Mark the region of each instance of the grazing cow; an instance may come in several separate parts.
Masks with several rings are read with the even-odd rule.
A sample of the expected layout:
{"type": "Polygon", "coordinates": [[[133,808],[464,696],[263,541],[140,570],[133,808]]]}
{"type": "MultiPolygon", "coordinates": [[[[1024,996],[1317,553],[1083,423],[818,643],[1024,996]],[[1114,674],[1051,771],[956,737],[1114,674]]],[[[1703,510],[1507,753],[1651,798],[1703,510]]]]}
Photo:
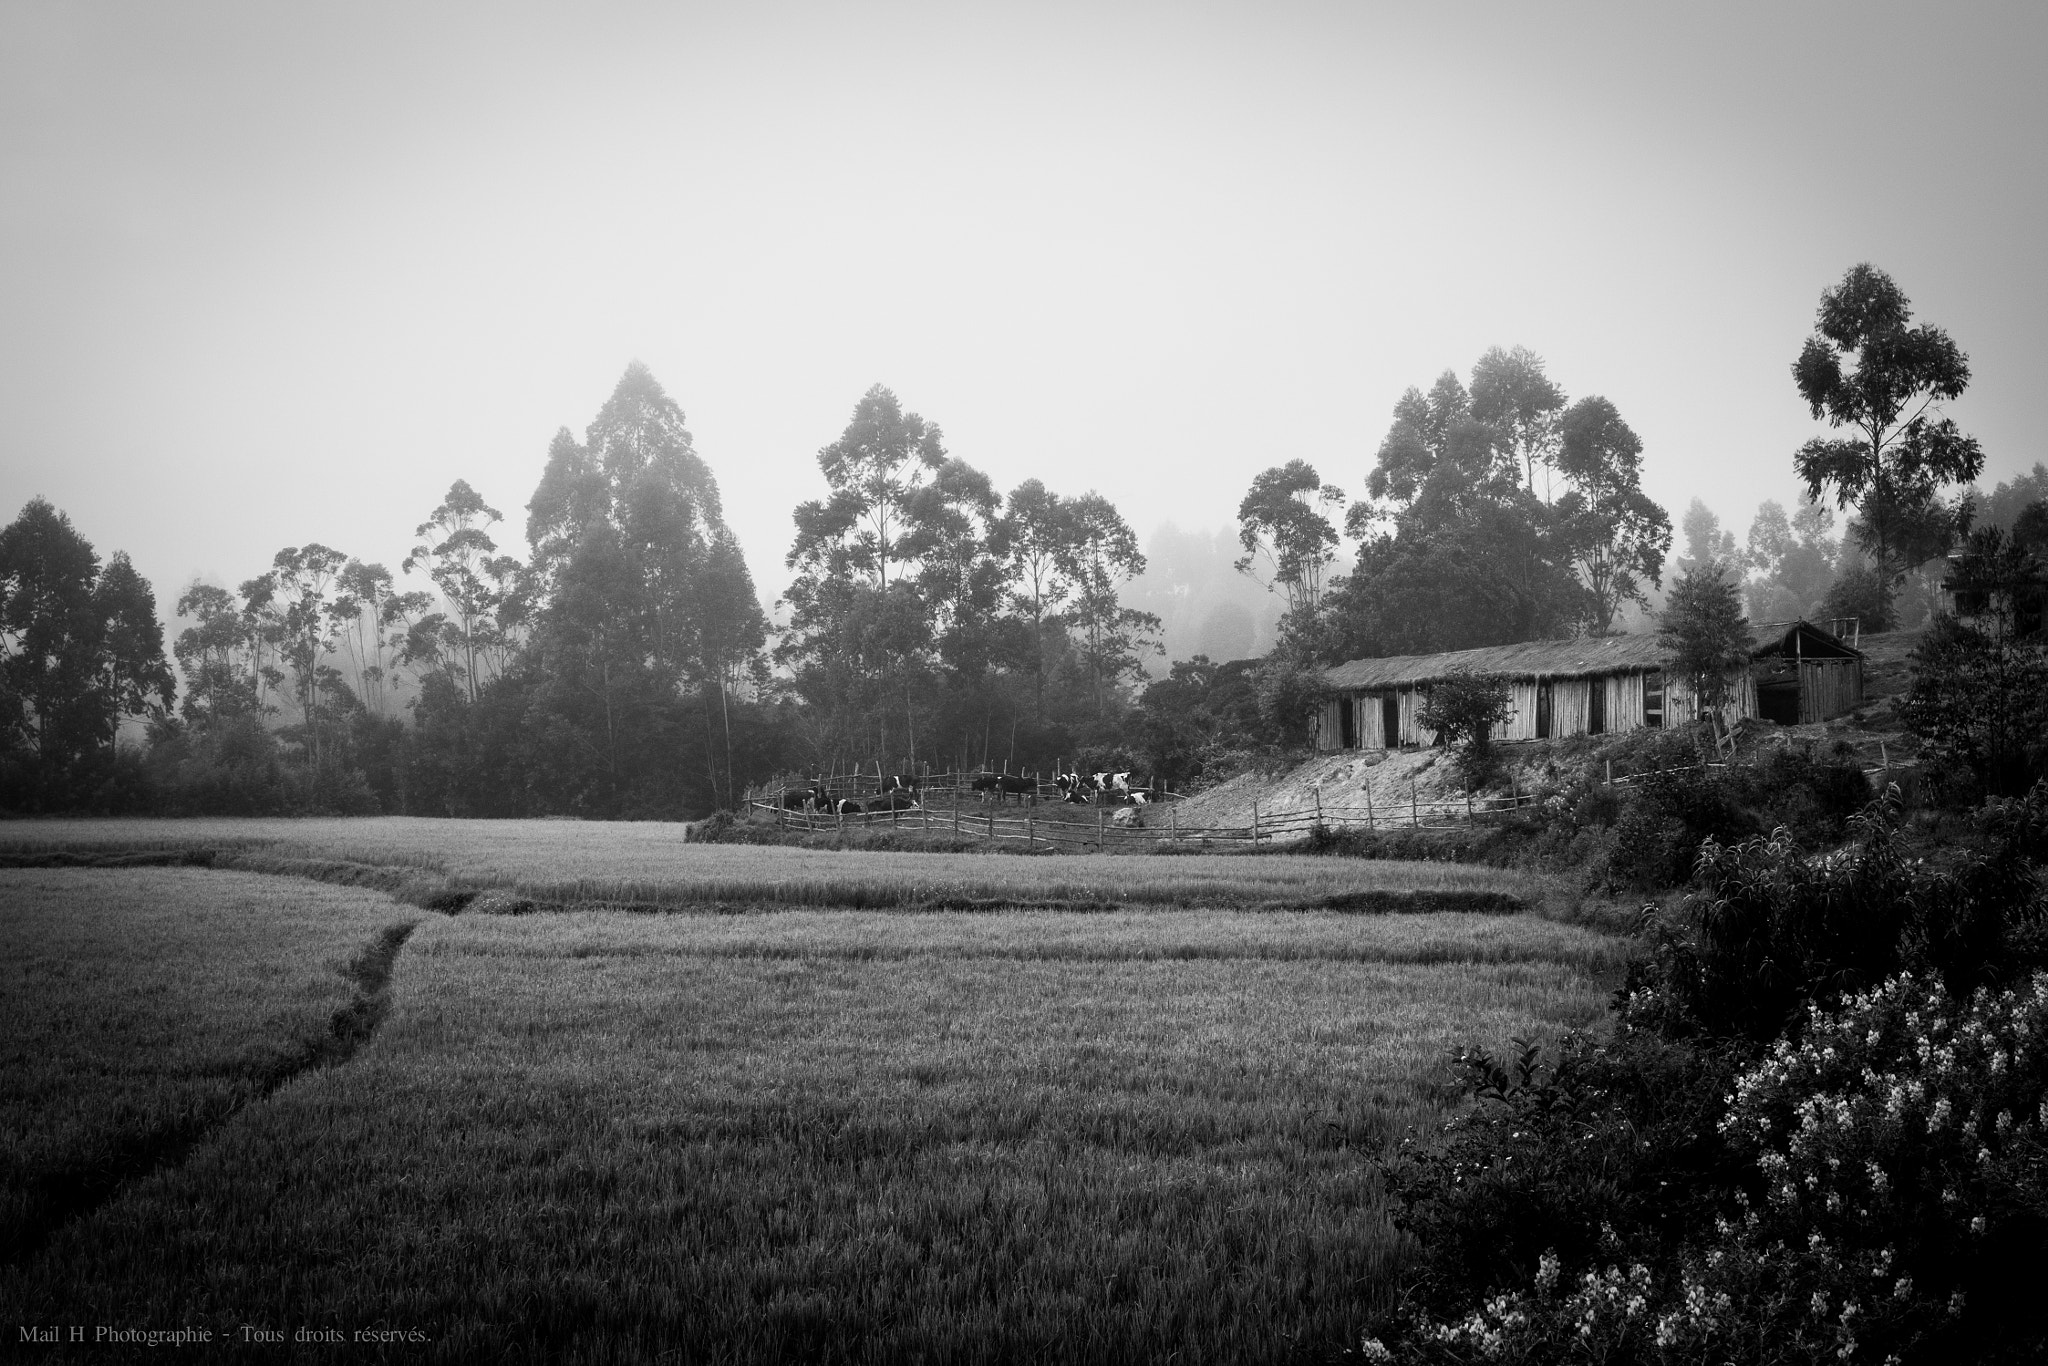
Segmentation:
{"type": "Polygon", "coordinates": [[[996,787],[999,801],[1011,795],[1016,796],[1021,804],[1027,795],[1035,800],[1037,785],[1035,780],[1021,775],[999,775],[996,787]]]}
{"type": "Polygon", "coordinates": [[[989,794],[999,791],[1000,774],[984,773],[975,777],[971,784],[971,790],[978,794],[981,801],[985,803],[989,800],[989,794]]]}
{"type": "Polygon", "coordinates": [[[822,795],[822,788],[814,785],[810,787],[785,789],[780,796],[780,806],[792,810],[804,810],[818,796],[822,795]]]}
{"type": "Polygon", "coordinates": [[[867,802],[866,811],[872,813],[916,808],[918,804],[916,799],[908,790],[894,789],[867,802]]]}

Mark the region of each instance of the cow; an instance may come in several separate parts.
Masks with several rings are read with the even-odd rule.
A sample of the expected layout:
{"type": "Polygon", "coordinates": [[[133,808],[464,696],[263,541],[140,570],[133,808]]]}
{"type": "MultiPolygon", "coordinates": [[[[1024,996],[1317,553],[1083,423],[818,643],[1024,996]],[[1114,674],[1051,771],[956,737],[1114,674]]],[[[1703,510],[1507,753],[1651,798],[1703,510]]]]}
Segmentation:
{"type": "Polygon", "coordinates": [[[905,789],[893,789],[869,801],[866,806],[866,812],[873,813],[909,809],[915,809],[918,805],[916,798],[911,792],[905,789]]]}
{"type": "Polygon", "coordinates": [[[860,801],[852,799],[840,799],[835,803],[830,803],[833,813],[840,815],[855,815],[862,814],[864,809],[860,801]]]}
{"type": "Polygon", "coordinates": [[[1060,792],[1064,802],[1074,804],[1083,804],[1087,802],[1092,788],[1089,780],[1074,772],[1056,775],[1055,786],[1060,792]]]}
{"type": "Polygon", "coordinates": [[[809,810],[813,803],[824,796],[822,785],[815,783],[809,787],[785,789],[780,796],[780,804],[783,808],[791,810],[809,810]]]}
{"type": "Polygon", "coordinates": [[[889,776],[884,792],[901,791],[907,792],[915,796],[919,791],[919,784],[915,774],[905,775],[899,774],[889,776]]]}

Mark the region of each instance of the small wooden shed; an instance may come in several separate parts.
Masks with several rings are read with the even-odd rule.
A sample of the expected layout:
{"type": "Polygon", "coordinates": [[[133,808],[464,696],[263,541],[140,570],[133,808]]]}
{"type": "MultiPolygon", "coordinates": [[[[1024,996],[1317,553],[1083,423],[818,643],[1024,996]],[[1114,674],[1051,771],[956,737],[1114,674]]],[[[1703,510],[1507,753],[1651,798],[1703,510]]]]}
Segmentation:
{"type": "Polygon", "coordinates": [[[1752,628],[1755,642],[1751,672],[1757,698],[1755,715],[1782,724],[1810,724],[1852,710],[1863,702],[1863,653],[1822,628],[1802,619],[1786,623],[1768,623],[1752,628]]]}
{"type": "MultiPolygon", "coordinates": [[[[1326,671],[1325,679],[1337,695],[1324,705],[1317,729],[1317,747],[1327,750],[1433,744],[1436,736],[1417,722],[1427,684],[1458,673],[1499,674],[1510,680],[1516,714],[1495,728],[1494,739],[1508,741],[1667,728],[1695,720],[1698,705],[1686,680],[1668,675],[1668,651],[1651,635],[1617,635],[1515,644],[1430,655],[1354,660],[1326,671]]],[[[1861,701],[1861,654],[1818,627],[1802,621],[1757,628],[1752,667],[1733,679],[1725,720],[1762,716],[1788,723],[1838,714],[1861,701]]]]}

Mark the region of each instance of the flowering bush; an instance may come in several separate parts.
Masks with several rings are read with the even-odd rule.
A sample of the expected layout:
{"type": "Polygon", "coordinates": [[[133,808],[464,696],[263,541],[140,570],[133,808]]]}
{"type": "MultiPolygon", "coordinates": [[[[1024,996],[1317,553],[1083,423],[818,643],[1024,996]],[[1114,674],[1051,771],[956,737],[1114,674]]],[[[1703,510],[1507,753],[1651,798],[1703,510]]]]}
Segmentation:
{"type": "Polygon", "coordinates": [[[1902,846],[1896,802],[1880,802],[1857,818],[1852,844],[1825,857],[1804,853],[1787,836],[1705,848],[1685,915],[1653,926],[1652,946],[1617,996],[1617,1035],[1605,1045],[1569,1040],[1549,1070],[1528,1050],[1510,1068],[1471,1052],[1460,1059],[1479,1108],[1453,1121],[1432,1146],[1407,1146],[1387,1170],[1399,1225],[1417,1237],[1420,1269],[1398,1311],[1357,1352],[1420,1361],[2048,1361],[2048,1335],[2028,1298],[2048,1255],[2048,921],[2038,863],[2048,851],[2048,784],[2021,800],[1986,805],[1968,839],[1916,859],[1902,846]]]}
{"type": "Polygon", "coordinates": [[[1932,975],[1902,976],[1812,1017],[1799,1043],[1782,1042],[1732,1081],[1717,1129],[1739,1178],[1719,1192],[1724,1207],[1661,1261],[1665,1270],[1626,1257],[1622,1234],[1603,1228],[1603,1246],[1570,1278],[1557,1252],[1544,1252],[1523,1287],[1493,1294],[1462,1317],[1415,1316],[1394,1329],[1401,1360],[1744,1362],[2048,1360],[2048,1332],[2031,1303],[2048,1244],[2048,972],[2015,989],[1983,989],[1959,1002],[1932,975]]]}

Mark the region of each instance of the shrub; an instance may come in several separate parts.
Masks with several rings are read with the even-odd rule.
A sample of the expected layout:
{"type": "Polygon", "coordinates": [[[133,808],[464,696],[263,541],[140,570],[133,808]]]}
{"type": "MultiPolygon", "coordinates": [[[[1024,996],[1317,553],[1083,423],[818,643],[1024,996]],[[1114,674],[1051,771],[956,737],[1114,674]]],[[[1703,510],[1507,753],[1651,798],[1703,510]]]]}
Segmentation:
{"type": "MultiPolygon", "coordinates": [[[[1377,1328],[1405,1360],[1760,1362],[2037,1360],[2048,1338],[2029,1310],[2033,1271],[2048,1255],[2048,924],[2036,862],[2048,848],[2048,784],[2019,799],[1987,804],[1956,846],[1931,859],[1908,856],[1894,797],[1856,815],[1849,847],[1821,857],[1802,852],[1787,833],[1704,849],[1693,895],[1677,915],[1646,914],[1649,947],[1618,994],[1614,1041],[1568,1040],[1548,1069],[1531,1049],[1507,1067],[1480,1053],[1460,1056],[1464,1087],[1478,1103],[1427,1145],[1407,1144],[1386,1170],[1400,1225],[1419,1241],[1419,1266],[1409,1295],[1377,1328]]],[[[1385,1360],[1394,1353],[1373,1339],[1359,1352],[1385,1360]]]]}
{"type": "MultiPolygon", "coordinates": [[[[1470,1295],[1479,1308],[1444,1318],[1418,1312],[1394,1326],[1405,1360],[1469,1361],[1472,1352],[1501,1361],[1632,1360],[1669,1362],[2038,1361],[2048,1350],[2048,1328],[2032,1309],[2048,1244],[2048,974],[2037,974],[2023,989],[1983,990],[1960,1002],[1934,976],[1900,976],[1809,1019],[1798,1044],[1785,1041],[1734,1078],[1717,1124],[1717,1164],[1728,1178],[1702,1196],[1697,1181],[1682,1181],[1666,1212],[1682,1211],[1696,1236],[1664,1247],[1606,1224],[1590,1258],[1565,1245],[1527,1256],[1535,1232],[1469,1218],[1455,1233],[1495,1228],[1518,1256],[1486,1259],[1491,1267],[1520,1271],[1518,1284],[1470,1295]]],[[[1629,1208],[1569,1170],[1551,1179],[1553,1205],[1574,1196],[1596,1202],[1565,1229],[1629,1208]]],[[[1519,1125],[1546,1113],[1542,1104],[1509,1105],[1519,1125]]],[[[1514,1151],[1508,1148],[1533,1168],[1548,1154],[1514,1151]]],[[[1581,1148],[1606,1137],[1589,1124],[1581,1148]]]]}
{"type": "Polygon", "coordinates": [[[1492,738],[1493,727],[1515,715],[1511,686],[1505,677],[1493,674],[1455,674],[1424,686],[1424,703],[1416,718],[1418,726],[1437,733],[1440,742],[1454,746],[1456,766],[1468,790],[1473,790],[1492,778],[1495,766],[1492,738]]]}

